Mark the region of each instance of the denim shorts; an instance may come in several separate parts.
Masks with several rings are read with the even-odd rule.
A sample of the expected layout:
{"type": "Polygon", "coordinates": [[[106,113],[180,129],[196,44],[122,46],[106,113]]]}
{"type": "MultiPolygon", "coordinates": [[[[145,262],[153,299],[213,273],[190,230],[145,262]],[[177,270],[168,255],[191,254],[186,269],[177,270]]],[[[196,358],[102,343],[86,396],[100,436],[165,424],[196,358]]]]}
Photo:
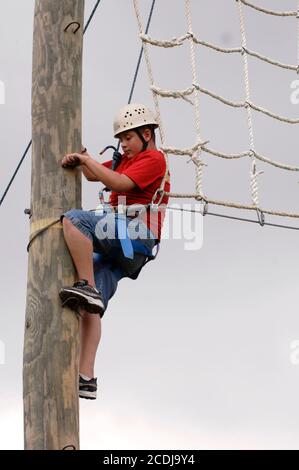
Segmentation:
{"type": "MultiPolygon", "coordinates": [[[[94,276],[97,289],[102,293],[105,310],[107,308],[109,300],[115,293],[119,280],[125,277],[130,277],[134,279],[134,274],[140,270],[144,264],[147,255],[134,252],[134,259],[129,259],[124,256],[120,241],[115,233],[116,219],[116,215],[113,211],[105,210],[104,212],[94,211],[86,211],[77,209],[73,209],[61,215],[61,221],[64,216],[68,218],[77,229],[78,229],[93,242],[93,260],[94,276]]],[[[157,241],[153,234],[148,228],[143,221],[126,217],[126,222],[129,238],[136,239],[151,250],[155,245],[157,241]]]]}

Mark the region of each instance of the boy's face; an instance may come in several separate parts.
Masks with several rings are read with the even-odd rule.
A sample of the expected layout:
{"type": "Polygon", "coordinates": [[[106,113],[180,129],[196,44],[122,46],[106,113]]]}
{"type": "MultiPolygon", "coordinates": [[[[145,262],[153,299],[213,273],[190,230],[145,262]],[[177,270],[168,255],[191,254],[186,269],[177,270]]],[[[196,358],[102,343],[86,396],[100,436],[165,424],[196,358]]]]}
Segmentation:
{"type": "MultiPolygon", "coordinates": [[[[132,158],[136,155],[142,151],[143,145],[142,141],[138,135],[135,131],[125,131],[127,132],[123,132],[119,135],[119,139],[121,144],[122,149],[124,153],[128,159],[132,158]]],[[[145,129],[142,133],[143,137],[149,142],[151,133],[146,131],[145,129]]]]}

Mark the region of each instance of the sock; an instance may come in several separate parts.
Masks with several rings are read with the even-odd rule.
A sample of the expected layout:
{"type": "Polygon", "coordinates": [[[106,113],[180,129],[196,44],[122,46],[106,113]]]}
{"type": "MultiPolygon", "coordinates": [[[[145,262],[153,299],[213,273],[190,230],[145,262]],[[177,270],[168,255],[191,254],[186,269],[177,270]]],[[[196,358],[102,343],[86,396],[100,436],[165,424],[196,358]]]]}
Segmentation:
{"type": "Polygon", "coordinates": [[[81,377],[82,378],[87,381],[91,381],[89,380],[93,379],[79,372],[79,374],[81,377]]]}

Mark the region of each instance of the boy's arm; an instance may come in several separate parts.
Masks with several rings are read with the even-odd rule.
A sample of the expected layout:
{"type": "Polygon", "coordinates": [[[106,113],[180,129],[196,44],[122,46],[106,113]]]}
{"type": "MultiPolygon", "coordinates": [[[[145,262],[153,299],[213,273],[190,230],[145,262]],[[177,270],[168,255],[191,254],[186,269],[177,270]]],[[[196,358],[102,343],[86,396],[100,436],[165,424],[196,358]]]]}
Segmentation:
{"type": "Polygon", "coordinates": [[[116,172],[95,161],[94,159],[89,156],[82,163],[82,167],[84,167],[95,175],[96,181],[100,181],[113,191],[118,192],[125,192],[129,191],[135,187],[136,185],[133,180],[132,180],[127,176],[116,172]]]}
{"type": "MultiPolygon", "coordinates": [[[[79,166],[87,180],[90,181],[99,181],[95,174],[93,172],[83,165],[83,161],[81,161],[81,158],[76,157],[78,156],[74,156],[71,154],[66,154],[63,158],[61,162],[62,167],[65,168],[71,169],[79,166]]],[[[80,157],[81,155],[83,152],[81,152],[80,157]]]]}
{"type": "Polygon", "coordinates": [[[95,174],[89,169],[84,165],[80,165],[80,167],[84,175],[88,181],[99,181],[95,174]]]}
{"type": "Polygon", "coordinates": [[[87,179],[92,178],[91,181],[97,181],[101,182],[111,190],[115,192],[126,192],[131,190],[136,186],[135,182],[127,176],[123,174],[118,173],[95,161],[91,156],[87,154],[72,153],[70,154],[66,154],[62,160],[61,165],[67,168],[76,166],[81,165],[83,173],[86,171],[86,175],[87,179]]]}

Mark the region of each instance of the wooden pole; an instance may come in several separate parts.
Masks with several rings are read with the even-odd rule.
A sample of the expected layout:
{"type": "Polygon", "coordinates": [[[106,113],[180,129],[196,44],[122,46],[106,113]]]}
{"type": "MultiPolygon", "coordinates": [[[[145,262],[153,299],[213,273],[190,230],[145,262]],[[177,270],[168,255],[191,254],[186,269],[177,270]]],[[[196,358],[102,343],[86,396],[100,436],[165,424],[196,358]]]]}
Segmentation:
{"type": "MultiPolygon", "coordinates": [[[[72,285],[74,281],[74,267],[63,238],[62,226],[59,222],[34,239],[30,248],[28,264],[28,283],[25,328],[23,377],[25,449],[45,450],[62,449],[66,446],[79,447],[78,361],[79,340],[77,316],[69,309],[62,309],[58,293],[62,285],[72,285]]],[[[63,170],[59,163],[66,152],[81,151],[81,109],[84,0],[36,0],[34,21],[32,95],[32,161],[30,238],[37,231],[58,218],[66,210],[81,207],[81,174],[79,170],[63,170]],[[77,24],[68,25],[74,21],[80,24],[79,30],[77,24]]]]}

